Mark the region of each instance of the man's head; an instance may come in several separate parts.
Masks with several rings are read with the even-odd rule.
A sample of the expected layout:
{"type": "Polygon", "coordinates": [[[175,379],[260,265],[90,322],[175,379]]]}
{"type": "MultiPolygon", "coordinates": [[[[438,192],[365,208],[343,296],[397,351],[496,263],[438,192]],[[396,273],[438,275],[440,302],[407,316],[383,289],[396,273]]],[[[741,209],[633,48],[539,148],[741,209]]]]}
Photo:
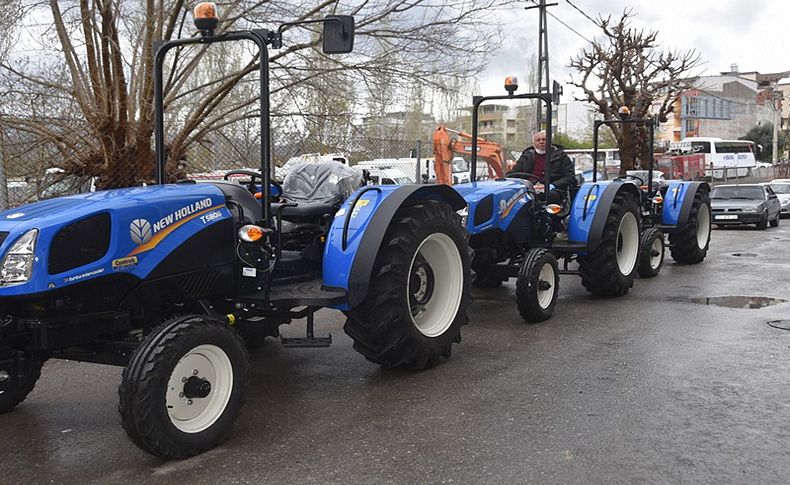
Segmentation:
{"type": "Polygon", "coordinates": [[[538,132],[533,135],[533,145],[538,153],[545,153],[546,145],[546,132],[542,130],[538,132]]]}

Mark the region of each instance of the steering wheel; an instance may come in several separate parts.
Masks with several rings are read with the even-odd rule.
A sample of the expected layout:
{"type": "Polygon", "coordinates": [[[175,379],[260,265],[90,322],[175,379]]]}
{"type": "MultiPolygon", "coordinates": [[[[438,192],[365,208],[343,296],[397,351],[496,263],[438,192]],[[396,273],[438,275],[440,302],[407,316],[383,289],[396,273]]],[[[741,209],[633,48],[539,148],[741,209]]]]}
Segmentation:
{"type": "Polygon", "coordinates": [[[628,174],[617,178],[620,180],[634,180],[639,182],[639,186],[645,185],[646,182],[641,177],[634,175],[628,175],[628,174]]]}
{"type": "MultiPolygon", "coordinates": [[[[238,175],[248,176],[251,178],[247,184],[248,190],[255,195],[258,193],[255,181],[256,179],[262,182],[264,177],[258,172],[241,169],[227,171],[222,178],[227,181],[229,181],[231,176],[238,175]]],[[[276,198],[282,196],[283,192],[281,184],[273,179],[270,179],[270,182],[277,190],[276,198]]]]}
{"type": "Polygon", "coordinates": [[[541,184],[545,181],[541,179],[541,178],[529,173],[521,172],[514,172],[506,174],[506,178],[516,178],[525,179],[533,182],[534,183],[541,184]]]}

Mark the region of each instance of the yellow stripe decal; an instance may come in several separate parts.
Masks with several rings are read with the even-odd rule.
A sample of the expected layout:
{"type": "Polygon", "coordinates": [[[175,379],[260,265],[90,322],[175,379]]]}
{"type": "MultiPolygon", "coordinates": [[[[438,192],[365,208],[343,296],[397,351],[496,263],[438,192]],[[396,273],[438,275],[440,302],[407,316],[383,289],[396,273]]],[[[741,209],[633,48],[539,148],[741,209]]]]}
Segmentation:
{"type": "Polygon", "coordinates": [[[523,199],[521,198],[528,192],[523,192],[509,204],[503,212],[500,218],[504,218],[508,216],[509,212],[512,210],[519,200],[523,199]]]}

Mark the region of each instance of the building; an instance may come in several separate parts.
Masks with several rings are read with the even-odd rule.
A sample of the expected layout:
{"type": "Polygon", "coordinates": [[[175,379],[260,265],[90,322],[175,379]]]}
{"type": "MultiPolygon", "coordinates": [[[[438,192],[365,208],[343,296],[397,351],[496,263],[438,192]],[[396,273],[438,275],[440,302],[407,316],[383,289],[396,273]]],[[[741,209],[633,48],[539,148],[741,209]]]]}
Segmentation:
{"type": "MultiPolygon", "coordinates": [[[[480,106],[478,114],[478,135],[504,145],[509,150],[520,151],[531,144],[532,135],[537,129],[535,107],[531,105],[512,106],[501,104],[486,103],[480,106]]],[[[587,138],[592,131],[593,119],[593,108],[589,104],[577,101],[564,103],[554,106],[552,117],[553,134],[561,133],[576,138],[587,138]]],[[[469,107],[453,122],[451,127],[463,130],[471,133],[471,107],[469,107]]]]}
{"type": "Polygon", "coordinates": [[[779,103],[781,107],[781,118],[780,125],[781,129],[786,131],[790,130],[790,76],[778,82],[777,86],[777,90],[781,93],[782,97],[779,103]]]}
{"type": "Polygon", "coordinates": [[[756,72],[739,72],[737,65],[732,65],[731,71],[709,76],[701,76],[692,80],[692,88],[682,92],[675,102],[667,123],[663,124],[657,136],[660,142],[671,142],[694,136],[709,136],[727,139],[737,139],[745,134],[756,125],[774,122],[774,112],[772,100],[778,81],[790,73],[781,73],[763,74],[756,72]]]}
{"type": "Polygon", "coordinates": [[[561,133],[580,140],[589,138],[592,133],[596,110],[594,106],[589,103],[579,101],[571,101],[573,102],[558,104],[556,112],[556,122],[553,124],[557,133],[561,133]]]}

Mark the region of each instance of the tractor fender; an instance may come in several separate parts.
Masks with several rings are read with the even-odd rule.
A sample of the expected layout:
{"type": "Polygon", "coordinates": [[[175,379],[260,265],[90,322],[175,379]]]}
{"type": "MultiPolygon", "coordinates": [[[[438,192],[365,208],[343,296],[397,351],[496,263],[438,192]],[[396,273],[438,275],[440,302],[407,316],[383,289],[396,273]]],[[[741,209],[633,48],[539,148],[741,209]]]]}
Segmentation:
{"type": "Polygon", "coordinates": [[[600,243],[607,218],[614,200],[617,195],[624,192],[632,194],[641,203],[641,190],[631,182],[611,181],[609,182],[585,183],[576,194],[570,214],[568,231],[570,241],[586,243],[586,251],[594,251],[600,243]]]}
{"type": "Polygon", "coordinates": [[[695,196],[699,192],[707,194],[711,189],[709,184],[703,181],[691,182],[673,181],[670,184],[664,197],[664,203],[662,211],[662,224],[665,226],[676,226],[668,230],[668,232],[675,232],[683,229],[688,221],[695,196]]]}
{"type": "Polygon", "coordinates": [[[339,306],[338,309],[350,309],[361,303],[366,296],[375,259],[378,254],[386,232],[395,214],[409,200],[434,200],[449,203],[456,212],[467,205],[462,196],[448,185],[410,185],[392,186],[368,186],[360,189],[347,199],[336,214],[328,234],[324,252],[322,272],[324,288],[338,289],[347,291],[347,303],[339,306]]]}

